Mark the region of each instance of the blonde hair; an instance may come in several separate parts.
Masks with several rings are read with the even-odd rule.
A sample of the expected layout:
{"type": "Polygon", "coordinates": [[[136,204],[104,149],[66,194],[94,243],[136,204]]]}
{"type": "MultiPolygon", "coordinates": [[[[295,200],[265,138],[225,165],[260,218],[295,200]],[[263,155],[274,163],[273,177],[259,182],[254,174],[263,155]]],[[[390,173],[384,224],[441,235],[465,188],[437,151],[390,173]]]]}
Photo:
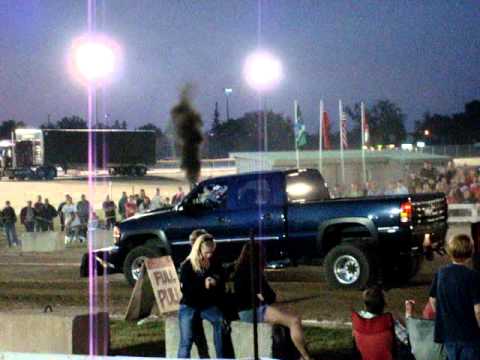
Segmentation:
{"type": "Polygon", "coordinates": [[[208,232],[204,229],[195,229],[197,230],[193,230],[189,237],[190,245],[191,243],[192,247],[195,242],[201,235],[208,234],[208,232]]]}
{"type": "Polygon", "coordinates": [[[468,235],[464,234],[458,234],[449,239],[447,243],[447,253],[452,259],[457,260],[466,260],[472,256],[473,252],[473,246],[472,241],[468,235]]]}
{"type": "Polygon", "coordinates": [[[193,270],[196,272],[200,272],[205,270],[205,266],[201,252],[202,245],[215,249],[216,244],[212,235],[207,233],[199,236],[196,240],[192,247],[191,251],[188,257],[192,265],[193,270]]]}

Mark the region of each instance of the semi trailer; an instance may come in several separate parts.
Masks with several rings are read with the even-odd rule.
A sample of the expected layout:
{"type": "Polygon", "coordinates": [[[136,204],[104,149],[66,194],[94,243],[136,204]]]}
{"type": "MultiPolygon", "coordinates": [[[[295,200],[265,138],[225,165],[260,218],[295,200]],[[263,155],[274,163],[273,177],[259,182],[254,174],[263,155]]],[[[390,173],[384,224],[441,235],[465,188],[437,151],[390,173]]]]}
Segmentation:
{"type": "Polygon", "coordinates": [[[93,129],[15,129],[10,140],[3,141],[0,145],[0,177],[5,176],[11,179],[52,179],[56,177],[58,169],[65,171],[72,169],[81,170],[87,170],[91,160],[93,169],[106,169],[112,175],[145,176],[149,167],[156,163],[155,152],[156,137],[154,131],[145,130],[93,129]]]}

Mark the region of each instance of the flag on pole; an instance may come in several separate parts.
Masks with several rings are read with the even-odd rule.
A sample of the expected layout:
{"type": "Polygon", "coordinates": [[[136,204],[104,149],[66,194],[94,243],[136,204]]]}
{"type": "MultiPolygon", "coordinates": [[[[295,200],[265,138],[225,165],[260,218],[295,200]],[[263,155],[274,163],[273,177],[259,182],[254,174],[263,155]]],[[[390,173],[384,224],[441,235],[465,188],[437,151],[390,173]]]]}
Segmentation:
{"type": "Polygon", "coordinates": [[[341,112],[340,119],[340,133],[341,137],[340,142],[341,140],[341,146],[343,149],[347,149],[348,148],[347,129],[347,118],[345,113],[342,108],[341,112]]]}
{"type": "Polygon", "coordinates": [[[307,135],[304,123],[301,115],[300,106],[297,104],[295,111],[296,111],[295,124],[295,141],[296,147],[297,149],[301,148],[306,145],[307,141],[307,135]]]}
{"type": "Polygon", "coordinates": [[[330,132],[330,122],[328,114],[329,113],[325,111],[323,114],[322,129],[323,143],[323,147],[326,151],[331,149],[331,145],[329,136],[330,132]]]}

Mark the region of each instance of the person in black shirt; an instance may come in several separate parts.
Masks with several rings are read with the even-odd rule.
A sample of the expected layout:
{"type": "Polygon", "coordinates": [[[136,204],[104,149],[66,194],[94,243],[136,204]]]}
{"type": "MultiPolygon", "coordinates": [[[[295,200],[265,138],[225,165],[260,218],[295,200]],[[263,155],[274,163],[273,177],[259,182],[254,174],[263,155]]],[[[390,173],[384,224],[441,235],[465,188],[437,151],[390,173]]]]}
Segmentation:
{"type": "MultiPolygon", "coordinates": [[[[255,293],[258,299],[258,305],[256,309],[258,322],[265,322],[271,324],[278,324],[289,328],[291,338],[295,346],[300,353],[303,359],[311,359],[306,349],[305,340],[300,318],[299,316],[287,313],[272,304],[276,301],[276,294],[268,283],[264,274],[264,267],[265,263],[260,244],[256,241],[254,247],[256,263],[255,266],[258,270],[257,275],[254,281],[255,285],[255,293]]],[[[250,263],[251,249],[251,243],[249,242],[243,246],[240,256],[237,260],[234,276],[234,287],[240,319],[246,322],[253,322],[253,310],[251,288],[251,267],[250,263]]]]}
{"type": "Polygon", "coordinates": [[[434,341],[444,345],[449,359],[471,360],[480,359],[480,275],[477,271],[467,268],[466,263],[472,255],[473,245],[468,235],[460,234],[452,237],[447,243],[447,253],[452,258],[452,263],[440,269],[435,275],[430,291],[430,300],[432,307],[436,312],[434,336],[434,341]]]}
{"type": "Polygon", "coordinates": [[[58,214],[56,209],[49,202],[48,198],[45,198],[44,203],[44,215],[48,231],[54,231],[54,219],[58,214]]]}
{"type": "Polygon", "coordinates": [[[213,237],[208,234],[204,234],[198,237],[193,245],[190,253],[186,260],[182,264],[180,272],[180,279],[182,295],[179,312],[180,337],[180,341],[177,358],[190,358],[190,354],[193,343],[193,336],[194,320],[196,316],[200,317],[211,322],[213,326],[213,335],[217,358],[223,358],[223,316],[218,306],[218,302],[223,299],[224,287],[223,270],[220,264],[211,260],[215,250],[215,242],[213,237]]]}
{"type": "Polygon", "coordinates": [[[105,200],[102,205],[103,211],[104,209],[105,219],[105,226],[107,230],[108,230],[112,229],[115,224],[116,220],[116,207],[115,203],[111,200],[110,201],[110,196],[107,195],[105,200]]]}
{"type": "Polygon", "coordinates": [[[19,242],[17,237],[15,225],[17,221],[17,217],[15,211],[11,206],[10,201],[6,201],[4,210],[0,211],[0,215],[5,231],[6,238],[8,242],[9,247],[15,246],[19,246],[19,242]]]}

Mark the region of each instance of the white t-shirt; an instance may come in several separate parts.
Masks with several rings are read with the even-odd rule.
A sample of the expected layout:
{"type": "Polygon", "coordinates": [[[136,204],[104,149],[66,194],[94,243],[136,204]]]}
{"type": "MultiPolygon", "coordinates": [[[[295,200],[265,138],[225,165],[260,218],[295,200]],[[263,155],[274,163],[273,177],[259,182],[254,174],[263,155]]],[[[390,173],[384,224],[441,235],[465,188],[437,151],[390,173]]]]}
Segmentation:
{"type": "Polygon", "coordinates": [[[76,205],[72,203],[73,204],[67,204],[67,203],[63,206],[62,211],[63,215],[64,213],[64,217],[67,221],[71,216],[71,214],[76,213],[76,205]]]}

